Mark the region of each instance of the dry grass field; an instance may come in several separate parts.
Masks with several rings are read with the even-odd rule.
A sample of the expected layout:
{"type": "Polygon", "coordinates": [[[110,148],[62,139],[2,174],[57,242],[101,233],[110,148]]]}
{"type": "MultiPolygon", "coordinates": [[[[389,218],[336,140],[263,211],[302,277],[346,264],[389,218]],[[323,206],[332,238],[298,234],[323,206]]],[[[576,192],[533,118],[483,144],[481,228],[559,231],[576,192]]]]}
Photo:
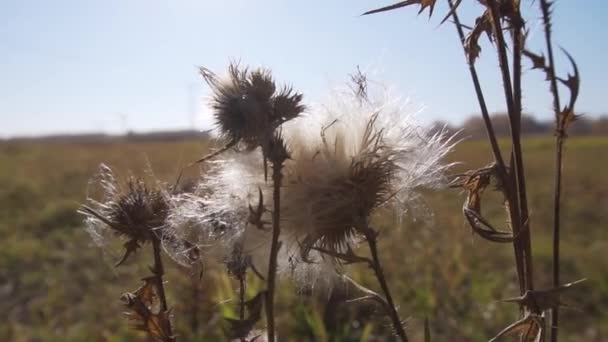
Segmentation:
{"type": "MultiPolygon", "coordinates": [[[[0,308],[0,341],[130,341],[144,338],[128,328],[119,298],[125,291],[136,289],[146,271],[145,252],[118,269],[112,266],[119,256],[111,249],[103,251],[95,246],[83,228],[82,217],[75,212],[86,197],[87,183],[102,161],[121,172],[140,174],[152,169],[156,178],[169,182],[174,181],[180,167],[206,153],[206,143],[201,141],[177,142],[131,142],[118,140],[112,143],[86,144],[22,142],[0,143],[0,308]]],[[[376,218],[383,237],[379,247],[386,273],[402,317],[410,317],[407,330],[414,340],[420,340],[425,316],[429,319],[432,334],[436,341],[485,341],[517,318],[517,307],[498,300],[518,295],[511,244],[488,244],[474,236],[464,222],[461,211],[464,194],[448,189],[428,194],[420,205],[428,208],[425,219],[396,221],[391,213],[376,218]]],[[[564,341],[599,341],[608,339],[608,262],[608,178],[605,173],[608,166],[608,138],[574,138],[566,142],[564,177],[562,256],[562,279],[567,282],[586,277],[589,282],[563,300],[571,307],[562,311],[561,335],[564,341]]],[[[325,291],[299,294],[291,283],[283,281],[279,285],[277,323],[280,340],[351,341],[380,339],[389,333],[390,323],[371,305],[341,303],[339,289],[330,295],[325,291]]],[[[222,340],[222,316],[236,315],[232,302],[237,286],[216,265],[207,264],[201,275],[167,261],[169,301],[172,305],[176,329],[181,341],[222,340]]],[[[551,209],[553,138],[531,136],[523,141],[528,184],[536,281],[540,288],[551,285],[551,209]]],[[[453,173],[486,165],[492,158],[486,141],[464,141],[449,158],[460,163],[453,173]]],[[[368,274],[354,267],[348,271],[369,288],[378,286],[368,274]]],[[[484,208],[491,220],[505,220],[498,195],[495,206],[484,208]]],[[[195,178],[200,171],[191,168],[184,178],[195,178]]],[[[253,278],[249,290],[252,296],[257,290],[253,278]]]]}

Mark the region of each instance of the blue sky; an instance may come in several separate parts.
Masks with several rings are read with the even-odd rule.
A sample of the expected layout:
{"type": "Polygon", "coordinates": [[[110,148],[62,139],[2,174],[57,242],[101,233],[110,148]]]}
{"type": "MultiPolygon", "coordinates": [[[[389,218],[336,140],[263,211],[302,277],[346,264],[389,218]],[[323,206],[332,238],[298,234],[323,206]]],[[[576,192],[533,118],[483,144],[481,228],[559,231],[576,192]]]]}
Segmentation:
{"type": "MultiPolygon", "coordinates": [[[[414,8],[366,17],[358,16],[364,11],[390,3],[392,0],[317,0],[313,1],[247,0],[216,1],[192,0],[1,0],[0,5],[0,136],[103,131],[119,133],[128,129],[140,131],[208,126],[208,113],[202,101],[208,90],[197,74],[197,65],[223,72],[230,59],[238,59],[244,64],[270,67],[280,82],[285,81],[304,93],[307,102],[319,102],[332,86],[341,83],[358,65],[376,70],[376,78],[396,87],[399,93],[425,108],[421,115],[422,121],[444,120],[457,123],[479,110],[454,28],[449,22],[438,28],[438,22],[447,10],[442,0],[435,10],[437,14],[429,21],[426,15],[417,16],[414,8]]],[[[554,21],[556,43],[568,49],[578,62],[583,81],[577,110],[595,115],[608,112],[605,81],[608,77],[607,27],[602,24],[608,17],[608,4],[601,0],[557,0],[554,21]]],[[[551,117],[551,102],[542,76],[526,68],[524,109],[542,118],[551,117]]],[[[504,109],[494,53],[484,44],[479,68],[491,111],[504,109]]],[[[543,47],[540,23],[536,13],[530,15],[531,48],[543,47]]],[[[471,23],[478,8],[469,0],[468,9],[461,11],[466,23],[471,23]]],[[[561,55],[557,63],[562,74],[570,69],[561,55]]],[[[536,2],[523,0],[524,11],[536,10],[536,2]]]]}

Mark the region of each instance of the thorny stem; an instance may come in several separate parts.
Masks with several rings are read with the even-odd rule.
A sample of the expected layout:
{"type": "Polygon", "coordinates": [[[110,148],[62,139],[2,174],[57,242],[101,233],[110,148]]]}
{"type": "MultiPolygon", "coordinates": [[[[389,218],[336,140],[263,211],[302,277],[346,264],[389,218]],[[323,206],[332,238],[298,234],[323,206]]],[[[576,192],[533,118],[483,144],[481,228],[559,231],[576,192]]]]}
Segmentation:
{"type": "MultiPolygon", "coordinates": [[[[525,180],[524,166],[521,148],[521,138],[522,94],[522,65],[522,54],[524,46],[522,27],[518,19],[513,24],[513,83],[514,101],[515,119],[517,123],[517,135],[516,144],[514,144],[514,152],[519,151],[515,156],[517,168],[517,172],[518,192],[520,196],[520,216],[522,224],[521,229],[524,229],[525,237],[522,242],[525,246],[524,251],[524,263],[526,274],[527,290],[534,290],[533,279],[533,270],[531,250],[531,241],[530,232],[526,229],[529,222],[528,214],[527,195],[525,180]]],[[[516,7],[517,15],[519,15],[519,7],[516,7]]]]}
{"type": "MultiPolygon", "coordinates": [[[[238,277],[239,283],[239,318],[242,322],[245,318],[245,292],[246,288],[245,275],[243,274],[238,277]]],[[[241,338],[241,342],[245,342],[246,341],[245,337],[241,338]]]]}
{"type": "MultiPolygon", "coordinates": [[[[513,203],[512,198],[514,198],[507,171],[497,140],[485,101],[483,93],[474,63],[467,59],[470,73],[480,107],[481,112],[494,156],[495,161],[497,165],[498,175],[503,185],[503,190],[509,202],[513,203]]],[[[452,16],[466,56],[466,49],[464,48],[465,36],[456,9],[453,9],[452,16]]],[[[521,289],[525,288],[523,281],[523,264],[517,248],[514,244],[517,271],[521,289]]],[[[517,210],[514,205],[508,205],[509,214],[512,222],[518,222],[518,218],[517,210]]],[[[447,0],[450,8],[454,8],[453,0],[447,0]]]]}
{"type": "MultiPolygon", "coordinates": [[[[514,118],[517,124],[517,129],[513,131],[517,132],[517,139],[514,144],[511,166],[515,163],[516,176],[519,196],[520,212],[520,216],[522,224],[521,229],[524,229],[525,237],[521,242],[524,246],[523,253],[525,272],[526,290],[534,290],[534,283],[531,252],[532,250],[530,234],[526,226],[529,224],[528,213],[528,199],[526,193],[526,182],[524,170],[523,154],[521,150],[521,122],[522,100],[521,79],[522,75],[521,62],[524,45],[524,38],[522,30],[522,25],[519,21],[519,18],[514,18],[512,33],[513,35],[513,97],[515,114],[514,118]]],[[[519,15],[519,7],[516,7],[517,15],[519,15]]]]}
{"type": "MultiPolygon", "coordinates": [[[[520,136],[520,126],[521,106],[517,108],[522,98],[515,103],[504,37],[501,25],[501,18],[498,6],[495,0],[487,0],[487,6],[491,12],[495,35],[500,68],[502,76],[506,103],[509,116],[513,151],[511,163],[515,165],[512,169],[512,181],[505,185],[511,187],[509,202],[510,214],[514,235],[519,235],[524,226],[528,224],[527,215],[525,187],[520,136]]],[[[518,239],[514,239],[514,248],[521,294],[533,289],[530,248],[530,234],[528,228],[518,239]]],[[[514,36],[514,49],[517,54],[521,54],[520,42],[514,36]]],[[[517,73],[521,73],[521,69],[517,68],[517,73]]],[[[517,95],[521,97],[521,93],[519,89],[517,95]]]]}
{"type": "MultiPolygon", "coordinates": [[[[153,252],[154,256],[154,272],[160,303],[160,308],[162,312],[168,312],[168,309],[163,281],[164,271],[161,255],[160,239],[155,236],[152,239],[153,252]]],[[[171,342],[175,341],[172,330],[171,324],[169,319],[167,315],[167,320],[168,334],[169,336],[166,340],[166,342],[171,342]]]]}
{"type": "MultiPolygon", "coordinates": [[[[499,172],[499,176],[504,185],[506,184],[507,176],[506,168],[504,162],[490,117],[485,100],[485,99],[477,73],[474,63],[468,61],[469,70],[479,104],[481,112],[493,153],[499,172]]],[[[452,16],[464,51],[464,45],[466,38],[456,10],[453,10],[452,16]]],[[[450,8],[453,8],[453,0],[447,0],[450,8]]]]}
{"type": "MultiPolygon", "coordinates": [[[[561,108],[556,76],[551,36],[550,9],[550,3],[546,0],[541,0],[539,2],[543,20],[546,45],[549,63],[548,66],[551,90],[553,97],[553,107],[557,126],[556,137],[554,187],[553,210],[553,288],[557,288],[560,284],[560,232],[561,192],[561,178],[563,161],[562,158],[563,146],[565,135],[564,128],[560,126],[559,114],[561,108]]],[[[552,342],[557,342],[558,338],[559,312],[559,306],[552,308],[551,339],[552,342]]]]}
{"type": "Polygon", "coordinates": [[[199,309],[200,293],[197,279],[195,276],[191,276],[192,282],[191,284],[192,288],[192,297],[191,316],[190,325],[192,333],[196,336],[198,334],[199,326],[199,320],[198,315],[199,309]]]}
{"type": "Polygon", "coordinates": [[[364,232],[372,257],[372,267],[375,273],[377,279],[381,287],[387,303],[387,309],[392,320],[395,331],[402,341],[407,342],[408,339],[398,313],[387,284],[377,251],[377,237],[378,233],[370,227],[365,227],[364,232]]]}
{"type": "MultiPolygon", "coordinates": [[[[561,206],[560,202],[561,194],[561,186],[563,146],[564,141],[563,136],[558,135],[556,138],[556,152],[555,165],[554,188],[554,199],[553,204],[554,208],[553,217],[554,221],[553,230],[553,288],[556,288],[560,286],[560,216],[561,206]]],[[[558,339],[559,311],[559,304],[552,309],[551,336],[551,341],[556,342],[558,339]]]]}
{"type": "Polygon", "coordinates": [[[280,237],[280,195],[282,179],[282,162],[272,162],[273,173],[273,212],[272,210],[273,221],[272,219],[273,227],[271,247],[267,280],[266,311],[268,342],[275,342],[274,300],[275,288],[275,283],[277,267],[277,257],[280,246],[279,235],[280,237]]]}

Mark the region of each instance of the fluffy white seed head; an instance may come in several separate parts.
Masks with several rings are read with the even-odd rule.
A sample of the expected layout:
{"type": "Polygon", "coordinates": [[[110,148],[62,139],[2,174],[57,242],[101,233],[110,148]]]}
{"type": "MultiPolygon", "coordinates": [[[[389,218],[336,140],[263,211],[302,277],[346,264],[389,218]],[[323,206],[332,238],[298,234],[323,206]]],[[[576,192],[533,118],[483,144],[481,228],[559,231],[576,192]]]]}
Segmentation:
{"type": "MultiPolygon", "coordinates": [[[[172,205],[168,219],[168,225],[175,236],[190,243],[201,251],[203,260],[210,259],[217,261],[222,261],[227,258],[233,249],[235,243],[241,243],[244,253],[255,249],[259,239],[257,235],[264,233],[255,227],[249,227],[250,207],[257,208],[259,199],[259,191],[262,190],[262,199],[267,200],[268,186],[264,180],[262,158],[259,149],[250,152],[230,153],[225,154],[223,158],[212,162],[211,168],[201,179],[193,193],[173,196],[171,201],[172,205]]],[[[182,260],[181,254],[188,252],[178,247],[169,253],[177,260],[182,260]]]]}
{"type": "Polygon", "coordinates": [[[292,161],[286,165],[286,179],[283,199],[285,223],[284,228],[290,230],[303,241],[337,250],[345,248],[355,234],[359,223],[364,222],[380,207],[394,208],[397,213],[404,214],[418,203],[419,191],[424,188],[436,188],[445,183],[444,173],[451,165],[443,162],[444,157],[452,148],[453,142],[445,132],[433,133],[431,129],[418,124],[409,104],[391,96],[383,88],[378,92],[374,89],[363,97],[350,91],[336,90],[326,103],[313,109],[304,119],[286,125],[285,132],[292,154],[292,161]]]}

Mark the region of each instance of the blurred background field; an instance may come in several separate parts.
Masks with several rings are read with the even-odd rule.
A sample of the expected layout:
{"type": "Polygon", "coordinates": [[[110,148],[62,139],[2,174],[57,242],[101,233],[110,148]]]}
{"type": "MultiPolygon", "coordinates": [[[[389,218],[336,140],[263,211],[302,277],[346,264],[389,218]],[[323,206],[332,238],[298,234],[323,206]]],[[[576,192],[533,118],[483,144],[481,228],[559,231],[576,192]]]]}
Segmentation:
{"type": "MultiPolygon", "coordinates": [[[[8,141],[0,143],[0,310],[0,341],[135,341],[144,338],[128,328],[119,298],[122,293],[136,289],[147,270],[145,251],[124,267],[113,268],[118,256],[96,247],[82,226],[82,217],[75,212],[86,197],[87,183],[102,161],[122,173],[142,174],[150,169],[159,180],[174,182],[181,167],[203,154],[208,149],[204,138],[179,141],[133,141],[122,137],[100,142],[36,141],[8,141]]],[[[489,244],[475,237],[464,223],[461,211],[464,195],[455,189],[426,194],[424,205],[430,210],[424,219],[398,222],[389,214],[378,219],[377,225],[381,230],[380,248],[388,279],[403,317],[411,317],[407,326],[415,341],[420,340],[424,317],[428,317],[436,341],[485,341],[517,317],[517,307],[497,300],[518,295],[511,245],[489,244]]],[[[576,137],[567,141],[564,173],[562,257],[563,279],[567,282],[586,277],[589,281],[565,300],[572,308],[563,311],[562,335],[565,341],[600,341],[608,339],[608,281],[608,179],[605,173],[608,166],[608,137],[576,137]]],[[[280,340],[337,340],[342,341],[379,340],[389,335],[389,325],[373,306],[340,304],[346,295],[337,290],[331,295],[321,290],[310,293],[298,293],[292,284],[284,280],[280,285],[278,322],[280,340]]],[[[222,316],[232,315],[236,286],[216,265],[206,265],[202,273],[182,268],[168,260],[168,289],[178,335],[182,341],[222,340],[222,316]]],[[[551,215],[553,138],[547,137],[527,137],[524,144],[531,216],[534,258],[538,287],[548,287],[551,281],[551,215]]],[[[450,158],[460,162],[454,173],[483,166],[492,159],[486,141],[470,140],[460,144],[450,158]]],[[[483,208],[498,226],[504,218],[500,198],[496,197],[495,206],[483,208]]],[[[346,270],[371,289],[377,288],[372,278],[366,280],[355,266],[346,270]]],[[[185,178],[197,177],[199,171],[191,168],[185,178]]]]}

